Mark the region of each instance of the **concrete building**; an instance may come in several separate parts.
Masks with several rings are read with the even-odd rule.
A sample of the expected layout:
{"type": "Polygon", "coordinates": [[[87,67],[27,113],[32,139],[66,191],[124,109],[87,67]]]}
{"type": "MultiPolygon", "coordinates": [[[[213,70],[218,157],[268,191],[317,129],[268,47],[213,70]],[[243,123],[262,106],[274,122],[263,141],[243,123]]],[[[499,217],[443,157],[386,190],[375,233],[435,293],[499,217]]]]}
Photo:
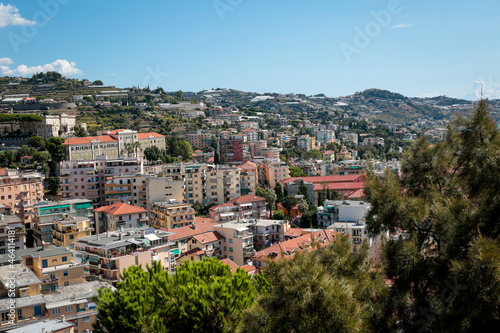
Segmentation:
{"type": "Polygon", "coordinates": [[[169,201],[174,200],[178,202],[182,202],[185,200],[184,193],[185,182],[181,180],[175,180],[171,177],[164,177],[158,178],[146,178],[146,185],[145,189],[147,202],[147,209],[151,211],[152,204],[156,202],[165,202],[169,201]]]}
{"type": "Polygon", "coordinates": [[[94,209],[96,225],[96,233],[100,233],[107,230],[112,231],[118,230],[123,227],[128,228],[139,228],[144,227],[148,224],[147,210],[139,206],[135,206],[122,202],[118,202],[118,203],[106,206],[104,206],[94,209]]]}
{"type": "Polygon", "coordinates": [[[127,267],[142,265],[144,270],[146,265],[152,266],[153,261],[160,261],[163,266],[170,271],[176,267],[171,265],[171,259],[170,246],[173,244],[169,241],[169,237],[174,233],[144,227],[142,228],[126,228],[116,231],[112,231],[79,239],[76,245],[76,249],[80,254],[84,262],[89,262],[89,267],[90,275],[111,283],[115,285],[120,280],[120,276],[127,267]]]}
{"type": "Polygon", "coordinates": [[[21,218],[17,215],[13,214],[7,214],[0,213],[0,255],[9,253],[9,249],[16,251],[24,249],[26,246],[26,230],[25,225],[21,218]],[[13,241],[8,240],[13,237],[13,241]]]}
{"type": "Polygon", "coordinates": [[[201,150],[205,148],[210,146],[212,141],[211,139],[212,135],[211,133],[203,133],[202,131],[198,131],[195,133],[187,134],[187,137],[189,142],[194,150],[201,149],[201,150]]]}
{"type": "Polygon", "coordinates": [[[253,141],[248,140],[246,143],[248,145],[250,154],[252,157],[259,156],[263,156],[262,154],[262,150],[267,148],[267,140],[263,140],[253,141]]]}
{"type": "MultiPolygon", "coordinates": [[[[16,263],[21,263],[25,265],[40,279],[41,293],[44,294],[55,292],[62,287],[81,283],[85,282],[85,277],[88,276],[88,269],[89,267],[87,263],[83,263],[73,256],[73,252],[66,248],[53,246],[48,243],[44,243],[43,246],[21,250],[15,253],[16,257],[15,259],[16,263]]],[[[8,265],[8,261],[2,261],[0,264],[8,265]]]]}
{"type": "Polygon", "coordinates": [[[4,205],[6,209],[10,209],[13,213],[17,215],[25,222],[28,229],[32,220],[33,205],[42,200],[44,196],[43,187],[43,178],[41,174],[37,173],[22,173],[17,170],[11,169],[0,169],[0,205],[4,205]]]}
{"type": "Polygon", "coordinates": [[[249,229],[252,231],[254,239],[253,240],[255,250],[258,251],[269,247],[281,242],[285,241],[285,235],[289,227],[288,222],[286,221],[275,220],[259,219],[254,220],[249,220],[249,229]]]}
{"type": "Polygon", "coordinates": [[[261,197],[251,195],[247,195],[231,200],[231,202],[211,207],[209,210],[209,216],[216,222],[226,222],[246,218],[253,218],[255,219],[268,217],[268,213],[266,209],[266,199],[261,197]]]}
{"type": "Polygon", "coordinates": [[[222,252],[222,244],[224,240],[224,237],[216,231],[209,231],[204,233],[195,235],[190,238],[187,242],[187,246],[188,250],[182,255],[177,260],[177,266],[179,266],[186,260],[197,261],[202,260],[205,258],[215,257],[219,259],[223,259],[222,252]]]}
{"type": "Polygon", "coordinates": [[[52,242],[55,246],[66,247],[64,248],[74,249],[76,241],[80,238],[90,236],[93,230],[90,218],[85,216],[65,216],[62,218],[54,221],[53,228],[53,242],[52,242]]]}
{"type": "Polygon", "coordinates": [[[299,149],[303,149],[306,151],[313,150],[311,149],[316,149],[316,140],[315,138],[308,135],[304,135],[297,137],[297,146],[299,149]]]}
{"type": "Polygon", "coordinates": [[[150,214],[150,225],[158,229],[163,228],[173,229],[186,226],[190,224],[194,223],[195,211],[192,207],[192,204],[186,203],[181,203],[173,200],[166,202],[158,202],[152,203],[150,214]]]}
{"type": "Polygon", "coordinates": [[[224,240],[222,250],[222,255],[224,258],[228,258],[240,266],[247,264],[251,257],[255,252],[253,245],[253,233],[245,223],[240,223],[236,221],[213,225],[214,230],[223,236],[224,240]]]}
{"type": "Polygon", "coordinates": [[[130,157],[144,157],[143,153],[146,148],[156,146],[161,150],[165,150],[165,136],[155,133],[141,133],[131,130],[116,130],[112,131],[103,131],[101,135],[92,137],[74,138],[68,138],[64,143],[66,155],[66,160],[74,161],[75,160],[93,160],[100,156],[106,156],[107,158],[130,157]]]}
{"type": "Polygon", "coordinates": [[[64,161],[60,163],[59,175],[61,182],[61,198],[66,199],[85,198],[91,200],[95,208],[106,204],[107,197],[120,198],[122,193],[119,191],[115,192],[107,191],[107,182],[109,177],[131,176],[137,174],[142,174],[143,170],[143,160],[137,157],[127,158],[108,159],[104,156],[100,156],[94,160],[70,161],[64,161]]]}
{"type": "Polygon", "coordinates": [[[53,232],[52,228],[55,221],[65,217],[71,217],[75,216],[80,217],[92,217],[92,202],[87,199],[71,199],[55,202],[49,202],[43,201],[38,203],[33,206],[33,220],[32,227],[34,239],[37,246],[41,246],[43,242],[52,243],[53,239],[53,232]]]}
{"type": "Polygon", "coordinates": [[[284,162],[278,162],[274,163],[268,163],[261,165],[264,173],[265,179],[270,188],[274,190],[276,182],[282,182],[290,177],[289,166],[284,162]]]}
{"type": "Polygon", "coordinates": [[[258,165],[252,162],[248,161],[243,164],[236,167],[240,170],[240,191],[241,195],[255,195],[255,189],[258,184],[258,165]]]}
{"type": "Polygon", "coordinates": [[[246,136],[241,134],[235,135],[229,134],[231,135],[223,135],[220,139],[220,144],[219,149],[221,161],[224,163],[235,164],[243,164],[249,158],[248,153],[244,148],[246,141],[246,136]]]}
{"type": "Polygon", "coordinates": [[[330,129],[325,129],[327,130],[320,130],[316,132],[316,138],[317,142],[319,142],[323,144],[326,144],[333,141],[335,138],[335,131],[334,131],[330,129]]]}

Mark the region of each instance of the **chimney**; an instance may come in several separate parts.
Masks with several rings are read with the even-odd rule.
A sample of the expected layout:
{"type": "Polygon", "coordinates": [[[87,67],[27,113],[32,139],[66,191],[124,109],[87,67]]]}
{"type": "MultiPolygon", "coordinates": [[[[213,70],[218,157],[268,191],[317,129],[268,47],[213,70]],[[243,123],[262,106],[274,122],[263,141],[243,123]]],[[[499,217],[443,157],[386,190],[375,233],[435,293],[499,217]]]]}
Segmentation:
{"type": "Polygon", "coordinates": [[[61,317],[61,321],[64,322],[66,321],[65,315],[62,315],[61,317]]]}
{"type": "Polygon", "coordinates": [[[42,246],[43,250],[45,250],[50,249],[51,245],[50,243],[43,241],[42,242],[42,246]]]}
{"type": "Polygon", "coordinates": [[[141,232],[141,238],[145,238],[145,229],[142,229],[141,232]]]}

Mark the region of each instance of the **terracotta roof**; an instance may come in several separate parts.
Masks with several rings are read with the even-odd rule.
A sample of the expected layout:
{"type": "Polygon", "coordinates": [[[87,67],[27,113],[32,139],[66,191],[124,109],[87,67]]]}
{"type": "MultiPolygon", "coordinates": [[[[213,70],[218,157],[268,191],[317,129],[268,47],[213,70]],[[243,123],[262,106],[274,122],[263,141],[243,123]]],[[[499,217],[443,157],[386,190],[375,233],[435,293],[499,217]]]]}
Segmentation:
{"type": "Polygon", "coordinates": [[[301,177],[294,177],[283,180],[282,183],[289,183],[294,181],[297,179],[301,179],[305,182],[316,183],[320,183],[325,182],[329,183],[354,182],[360,182],[364,181],[364,175],[358,175],[345,175],[323,176],[301,177]]]}
{"type": "Polygon", "coordinates": [[[228,258],[224,258],[226,259],[219,260],[225,264],[229,265],[231,269],[232,273],[234,273],[237,269],[239,267],[235,262],[228,258]]]}
{"type": "Polygon", "coordinates": [[[99,140],[101,142],[114,142],[118,141],[118,140],[109,135],[104,135],[100,136],[85,137],[77,138],[67,138],[63,144],[64,145],[88,144],[92,142],[91,141],[95,140],[99,140]]]}
{"type": "Polygon", "coordinates": [[[235,203],[242,203],[259,201],[263,201],[267,200],[265,198],[253,195],[244,195],[246,196],[241,196],[237,198],[231,200],[230,202],[235,203]]]}
{"type": "Polygon", "coordinates": [[[250,161],[246,161],[244,164],[236,166],[240,169],[256,169],[258,168],[256,163],[250,161]]]}
{"type": "Polygon", "coordinates": [[[227,202],[229,203],[226,203],[210,207],[209,210],[214,211],[215,211],[219,208],[224,207],[231,207],[236,205],[232,202],[227,202]]]}
{"type": "Polygon", "coordinates": [[[239,268],[241,268],[249,273],[251,273],[251,272],[256,270],[258,269],[254,266],[250,265],[246,264],[248,265],[244,265],[239,268]]]}
{"type": "MultiPolygon", "coordinates": [[[[350,190],[354,191],[356,190],[363,189],[364,187],[364,182],[346,182],[342,183],[328,183],[326,187],[331,190],[350,190]]],[[[323,184],[314,184],[314,190],[316,190],[320,191],[324,189],[323,184]]]]}
{"type": "Polygon", "coordinates": [[[364,193],[364,189],[359,189],[347,194],[346,193],[347,198],[361,198],[365,197],[364,193]]]}
{"type": "Polygon", "coordinates": [[[205,251],[200,249],[201,248],[196,247],[196,248],[190,250],[186,252],[185,252],[183,256],[192,255],[196,255],[200,256],[206,254],[206,252],[205,251]]]}
{"type": "Polygon", "coordinates": [[[110,135],[114,134],[118,134],[118,133],[123,131],[126,129],[117,129],[109,132],[110,135]]]}
{"type": "Polygon", "coordinates": [[[303,228],[291,228],[286,232],[285,236],[291,237],[293,238],[298,237],[302,235],[303,230],[306,230],[303,228]]]}
{"type": "Polygon", "coordinates": [[[208,232],[213,226],[209,223],[196,223],[193,225],[177,228],[162,228],[161,230],[175,233],[169,237],[170,242],[171,241],[192,237],[192,236],[208,232]]]}
{"type": "Polygon", "coordinates": [[[131,214],[144,213],[148,212],[143,208],[138,206],[134,206],[126,203],[121,202],[116,204],[105,206],[104,206],[94,209],[94,211],[99,212],[105,212],[112,215],[118,215],[131,214]]]}
{"type": "Polygon", "coordinates": [[[148,136],[153,136],[155,138],[163,138],[166,136],[153,132],[149,132],[151,133],[138,133],[138,139],[146,139],[150,137],[148,136]]]}
{"type": "Polygon", "coordinates": [[[218,240],[224,239],[224,237],[222,235],[215,231],[212,231],[201,234],[199,234],[192,237],[202,244],[205,244],[217,241],[218,240]]]}
{"type": "Polygon", "coordinates": [[[207,159],[206,162],[207,163],[213,163],[214,161],[214,157],[211,157],[207,159]]]}
{"type": "Polygon", "coordinates": [[[213,223],[215,222],[214,219],[213,219],[209,217],[195,216],[195,223],[202,223],[206,222],[213,223]]]}
{"type": "MultiPolygon", "coordinates": [[[[311,232],[303,235],[278,244],[257,252],[252,258],[258,260],[263,260],[267,257],[272,253],[277,255],[273,259],[281,258],[281,252],[285,252],[285,257],[289,257],[292,256],[294,251],[301,251],[307,248],[308,252],[313,249],[309,246],[311,242],[311,232]]],[[[321,247],[326,245],[333,240],[338,233],[333,231],[329,230],[322,229],[314,232],[315,241],[319,243],[321,247]]]]}

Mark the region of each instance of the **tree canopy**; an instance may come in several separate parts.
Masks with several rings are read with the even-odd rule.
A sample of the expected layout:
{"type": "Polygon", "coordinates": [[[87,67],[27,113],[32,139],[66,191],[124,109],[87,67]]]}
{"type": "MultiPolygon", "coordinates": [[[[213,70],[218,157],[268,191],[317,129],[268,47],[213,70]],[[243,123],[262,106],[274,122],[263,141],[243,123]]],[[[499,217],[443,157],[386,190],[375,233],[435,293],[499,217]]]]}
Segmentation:
{"type": "Polygon", "coordinates": [[[233,332],[240,321],[243,310],[247,308],[253,303],[256,296],[257,290],[247,272],[239,268],[233,274],[230,267],[214,258],[196,262],[187,261],[177,268],[175,274],[169,274],[158,261],[145,270],[140,266],[133,266],[125,270],[114,292],[109,289],[100,289],[98,296],[98,319],[95,329],[99,332],[233,332]]]}
{"type": "Polygon", "coordinates": [[[489,105],[482,99],[470,119],[460,118],[448,126],[448,134],[445,142],[430,145],[425,136],[418,140],[405,156],[402,165],[402,179],[387,169],[382,180],[370,171],[367,177],[366,197],[372,205],[367,221],[368,233],[375,235],[386,231],[401,235],[386,242],[383,252],[384,270],[388,278],[393,281],[390,291],[390,301],[385,305],[386,323],[390,331],[421,332],[489,332],[499,328],[500,322],[500,246],[498,237],[500,232],[500,136],[496,123],[489,117],[489,105]]]}

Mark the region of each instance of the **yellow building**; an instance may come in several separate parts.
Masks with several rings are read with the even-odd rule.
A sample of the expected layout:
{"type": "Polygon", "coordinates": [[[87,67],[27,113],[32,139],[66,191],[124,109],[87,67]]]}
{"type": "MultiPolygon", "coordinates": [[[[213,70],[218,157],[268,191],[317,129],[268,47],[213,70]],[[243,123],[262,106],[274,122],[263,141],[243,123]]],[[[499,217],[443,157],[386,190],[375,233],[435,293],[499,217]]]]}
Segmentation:
{"type": "Polygon", "coordinates": [[[53,243],[54,245],[68,248],[72,249],[75,247],[75,243],[79,238],[90,236],[92,230],[90,220],[88,217],[80,216],[74,216],[72,217],[66,216],[61,219],[55,221],[53,227],[53,243]]]}
{"type": "Polygon", "coordinates": [[[189,225],[194,223],[195,211],[190,204],[181,203],[173,200],[166,202],[156,202],[152,204],[150,216],[150,225],[158,229],[163,228],[177,228],[189,225]]]}
{"type": "Polygon", "coordinates": [[[289,166],[284,162],[279,162],[275,163],[269,163],[262,166],[264,172],[265,178],[268,183],[270,188],[274,189],[277,182],[281,183],[284,180],[290,178],[289,166]]]}

